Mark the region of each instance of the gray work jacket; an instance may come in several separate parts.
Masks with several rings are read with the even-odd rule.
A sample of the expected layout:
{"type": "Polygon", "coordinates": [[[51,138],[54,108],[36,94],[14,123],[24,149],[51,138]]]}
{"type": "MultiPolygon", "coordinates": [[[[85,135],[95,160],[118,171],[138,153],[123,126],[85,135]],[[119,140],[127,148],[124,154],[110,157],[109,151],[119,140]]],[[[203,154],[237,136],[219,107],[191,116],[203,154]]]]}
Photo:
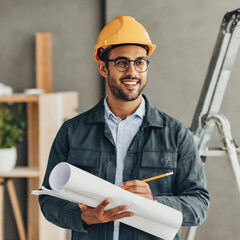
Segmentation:
{"type": "MultiPolygon", "coordinates": [[[[123,180],[143,179],[162,174],[172,170],[174,174],[165,178],[149,182],[152,193],[159,202],[181,211],[183,215],[183,221],[182,225],[187,226],[199,225],[206,219],[208,211],[209,201],[209,194],[206,188],[206,179],[201,160],[196,149],[191,132],[181,123],[164,113],[155,108],[144,95],[146,103],[146,113],[142,125],[133,140],[127,152],[123,174],[123,180]]],[[[61,162],[67,162],[76,166],[112,183],[114,183],[116,170],[116,147],[109,128],[104,119],[104,107],[102,99],[94,108],[76,117],[65,122],[60,129],[52,145],[45,177],[42,185],[50,189],[49,182],[49,175],[54,166],[61,162]]],[[[77,204],[45,195],[39,196],[39,202],[43,213],[47,220],[61,227],[72,229],[72,240],[112,240],[113,236],[113,222],[101,224],[96,224],[86,228],[83,223],[81,217],[81,211],[77,204]]],[[[157,237],[131,227],[124,224],[120,224],[120,235],[119,240],[157,240],[157,237]]],[[[177,235],[174,239],[179,239],[177,235]]]]}

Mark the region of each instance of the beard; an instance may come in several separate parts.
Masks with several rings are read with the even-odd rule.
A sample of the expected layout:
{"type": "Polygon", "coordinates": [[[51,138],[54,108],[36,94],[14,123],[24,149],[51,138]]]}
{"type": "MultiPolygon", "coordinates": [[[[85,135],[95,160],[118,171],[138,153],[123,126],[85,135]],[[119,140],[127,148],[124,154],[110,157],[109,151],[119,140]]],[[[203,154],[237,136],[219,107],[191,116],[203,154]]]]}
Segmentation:
{"type": "Polygon", "coordinates": [[[107,80],[109,88],[111,92],[115,98],[120,99],[126,101],[133,101],[137,99],[142,93],[146,85],[146,83],[142,85],[141,86],[142,80],[139,78],[128,76],[123,77],[118,80],[117,80],[111,76],[110,72],[108,70],[108,76],[107,80]],[[134,89],[126,89],[123,84],[122,81],[122,80],[127,79],[138,80],[138,83],[139,87],[137,91],[134,89]]]}

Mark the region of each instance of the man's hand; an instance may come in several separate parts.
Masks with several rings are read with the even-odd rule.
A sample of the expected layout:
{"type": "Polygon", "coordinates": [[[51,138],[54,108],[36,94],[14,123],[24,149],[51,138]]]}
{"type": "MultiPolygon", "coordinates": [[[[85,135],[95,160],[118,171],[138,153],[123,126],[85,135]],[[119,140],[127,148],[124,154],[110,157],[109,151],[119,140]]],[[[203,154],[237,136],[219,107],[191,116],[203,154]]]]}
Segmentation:
{"type": "Polygon", "coordinates": [[[105,200],[95,208],[92,208],[80,203],[78,205],[80,208],[82,212],[82,220],[88,225],[90,225],[100,223],[104,223],[117,220],[125,217],[129,217],[134,215],[134,213],[132,212],[121,212],[128,209],[128,206],[124,205],[119,206],[110,210],[104,211],[104,210],[109,203],[110,203],[110,199],[107,199],[105,200]]]}
{"type": "Polygon", "coordinates": [[[133,180],[122,183],[121,186],[122,188],[126,188],[126,190],[133,193],[138,195],[149,199],[154,200],[154,198],[152,194],[151,190],[149,186],[146,182],[143,182],[139,180],[133,180]]]}

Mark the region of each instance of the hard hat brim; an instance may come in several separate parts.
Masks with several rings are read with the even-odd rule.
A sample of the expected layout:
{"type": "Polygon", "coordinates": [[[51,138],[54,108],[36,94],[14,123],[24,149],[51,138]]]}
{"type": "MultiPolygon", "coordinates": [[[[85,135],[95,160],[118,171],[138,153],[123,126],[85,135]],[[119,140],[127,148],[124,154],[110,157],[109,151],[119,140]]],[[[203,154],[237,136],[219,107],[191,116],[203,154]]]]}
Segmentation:
{"type": "Polygon", "coordinates": [[[106,45],[104,49],[101,45],[102,44],[96,44],[94,50],[93,55],[94,59],[98,62],[101,58],[100,56],[99,58],[99,50],[101,47],[103,54],[108,51],[112,50],[112,46],[118,45],[116,46],[127,45],[138,45],[147,46],[148,48],[148,57],[150,57],[156,48],[157,46],[153,44],[147,43],[148,44],[136,43],[121,43],[123,44],[119,43],[121,44],[114,44],[107,46],[106,45]]]}

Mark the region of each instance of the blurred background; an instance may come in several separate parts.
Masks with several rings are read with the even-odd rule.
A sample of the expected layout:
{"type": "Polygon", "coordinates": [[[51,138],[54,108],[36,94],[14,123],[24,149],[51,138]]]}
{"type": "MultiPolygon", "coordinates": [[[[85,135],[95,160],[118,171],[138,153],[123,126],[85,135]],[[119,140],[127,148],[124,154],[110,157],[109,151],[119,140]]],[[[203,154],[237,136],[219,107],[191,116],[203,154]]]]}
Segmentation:
{"type": "MultiPolygon", "coordinates": [[[[189,128],[193,117],[222,19],[226,12],[234,10],[240,7],[240,0],[173,0],[169,1],[161,0],[105,0],[0,0],[0,82],[12,87],[15,92],[22,92],[27,88],[35,88],[35,33],[40,32],[52,32],[53,91],[59,91],[76,90],[79,94],[79,113],[83,112],[95,105],[104,93],[104,81],[97,72],[97,65],[92,56],[93,49],[102,26],[118,15],[128,15],[134,17],[145,26],[153,43],[157,45],[157,49],[151,57],[148,78],[148,82],[145,93],[156,107],[183,122],[189,128]]],[[[208,188],[211,194],[211,203],[209,216],[203,225],[198,228],[196,240],[223,240],[227,239],[238,240],[240,233],[240,199],[227,158],[223,157],[212,157],[207,159],[205,166],[208,183],[208,188]]],[[[221,109],[221,111],[230,121],[234,138],[238,143],[240,139],[240,55],[238,53],[221,109]]],[[[8,194],[5,194],[5,238],[9,240],[18,239],[16,226],[10,206],[8,194]]],[[[17,190],[23,215],[26,223],[26,180],[21,179],[16,181],[17,190]]],[[[18,165],[26,164],[27,147],[24,142],[19,148],[18,165]]],[[[217,133],[213,144],[221,144],[217,133]]]]}

